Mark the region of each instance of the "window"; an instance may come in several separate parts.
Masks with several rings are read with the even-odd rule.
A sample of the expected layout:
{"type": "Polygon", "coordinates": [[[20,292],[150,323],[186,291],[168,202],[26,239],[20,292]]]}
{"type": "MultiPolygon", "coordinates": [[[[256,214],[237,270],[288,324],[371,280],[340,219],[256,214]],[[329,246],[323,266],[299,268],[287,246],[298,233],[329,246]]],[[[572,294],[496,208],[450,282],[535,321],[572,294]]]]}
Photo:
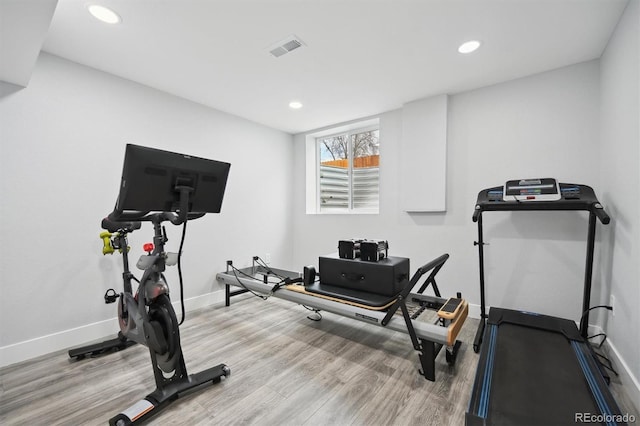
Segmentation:
{"type": "Polygon", "coordinates": [[[379,128],[375,127],[362,127],[321,136],[315,138],[317,175],[316,198],[317,212],[350,213],[379,213],[379,128]]]}

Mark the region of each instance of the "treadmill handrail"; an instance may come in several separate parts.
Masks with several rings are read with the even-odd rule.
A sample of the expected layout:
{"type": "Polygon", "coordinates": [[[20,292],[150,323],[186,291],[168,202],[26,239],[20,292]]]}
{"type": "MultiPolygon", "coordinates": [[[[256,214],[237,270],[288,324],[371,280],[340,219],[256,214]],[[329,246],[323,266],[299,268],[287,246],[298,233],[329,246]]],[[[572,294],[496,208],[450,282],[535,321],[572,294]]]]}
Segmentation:
{"type": "Polygon", "coordinates": [[[610,218],[605,211],[603,206],[598,200],[593,189],[586,185],[566,183],[559,183],[561,193],[563,194],[562,199],[555,201],[505,201],[501,199],[497,200],[489,197],[489,192],[502,192],[502,186],[488,188],[479,192],[472,217],[473,222],[477,222],[479,217],[483,211],[547,211],[577,210],[588,211],[596,215],[603,224],[609,224],[610,218]],[[579,196],[569,192],[563,193],[568,188],[579,188],[579,196]]]}

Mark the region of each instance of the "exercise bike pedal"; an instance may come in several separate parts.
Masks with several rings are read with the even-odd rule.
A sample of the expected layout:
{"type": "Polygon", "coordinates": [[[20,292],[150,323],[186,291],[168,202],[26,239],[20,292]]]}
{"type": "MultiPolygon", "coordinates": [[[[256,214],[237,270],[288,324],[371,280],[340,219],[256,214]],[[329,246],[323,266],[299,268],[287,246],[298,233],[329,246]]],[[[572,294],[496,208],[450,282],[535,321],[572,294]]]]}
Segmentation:
{"type": "Polygon", "coordinates": [[[120,295],[116,293],[114,289],[108,289],[105,293],[104,297],[105,303],[106,304],[116,303],[117,298],[121,296],[120,295]]]}

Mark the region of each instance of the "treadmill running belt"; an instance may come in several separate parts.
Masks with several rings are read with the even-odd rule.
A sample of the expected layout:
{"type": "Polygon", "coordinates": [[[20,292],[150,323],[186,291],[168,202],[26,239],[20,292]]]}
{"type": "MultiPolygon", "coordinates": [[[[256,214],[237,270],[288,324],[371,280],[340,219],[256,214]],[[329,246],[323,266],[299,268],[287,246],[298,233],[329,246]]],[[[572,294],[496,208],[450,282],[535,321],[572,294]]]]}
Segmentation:
{"type": "MultiPolygon", "coordinates": [[[[576,414],[585,413],[595,415],[604,414],[614,418],[620,412],[599,372],[588,347],[583,341],[570,340],[563,334],[561,324],[567,320],[557,318],[559,327],[555,331],[511,322],[503,322],[499,324],[487,324],[484,342],[466,421],[466,425],[553,425],[576,424],[576,414]]],[[[548,324],[553,317],[541,317],[537,319],[548,324]]],[[[491,309],[494,314],[503,313],[508,310],[491,309]]],[[[603,424],[616,425],[615,421],[609,422],[603,424]]],[[[512,315],[519,312],[507,311],[512,315]]],[[[519,313],[525,317],[529,314],[519,313]]]]}
{"type": "Polygon", "coordinates": [[[489,406],[489,412],[493,424],[525,425],[558,424],[569,424],[575,422],[575,413],[598,413],[599,410],[592,397],[582,371],[570,342],[563,335],[510,324],[502,324],[496,340],[496,354],[489,406]]]}

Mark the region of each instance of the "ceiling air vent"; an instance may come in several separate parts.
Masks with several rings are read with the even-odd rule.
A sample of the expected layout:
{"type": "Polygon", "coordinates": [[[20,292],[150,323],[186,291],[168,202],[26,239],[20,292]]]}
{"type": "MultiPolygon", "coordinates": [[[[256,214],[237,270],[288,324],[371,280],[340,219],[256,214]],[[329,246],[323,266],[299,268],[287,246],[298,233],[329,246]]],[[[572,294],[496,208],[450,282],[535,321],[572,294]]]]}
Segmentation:
{"type": "Polygon", "coordinates": [[[272,45],[269,49],[269,53],[275,57],[279,57],[296,49],[300,47],[305,45],[299,38],[294,35],[292,35],[279,42],[272,45]]]}

